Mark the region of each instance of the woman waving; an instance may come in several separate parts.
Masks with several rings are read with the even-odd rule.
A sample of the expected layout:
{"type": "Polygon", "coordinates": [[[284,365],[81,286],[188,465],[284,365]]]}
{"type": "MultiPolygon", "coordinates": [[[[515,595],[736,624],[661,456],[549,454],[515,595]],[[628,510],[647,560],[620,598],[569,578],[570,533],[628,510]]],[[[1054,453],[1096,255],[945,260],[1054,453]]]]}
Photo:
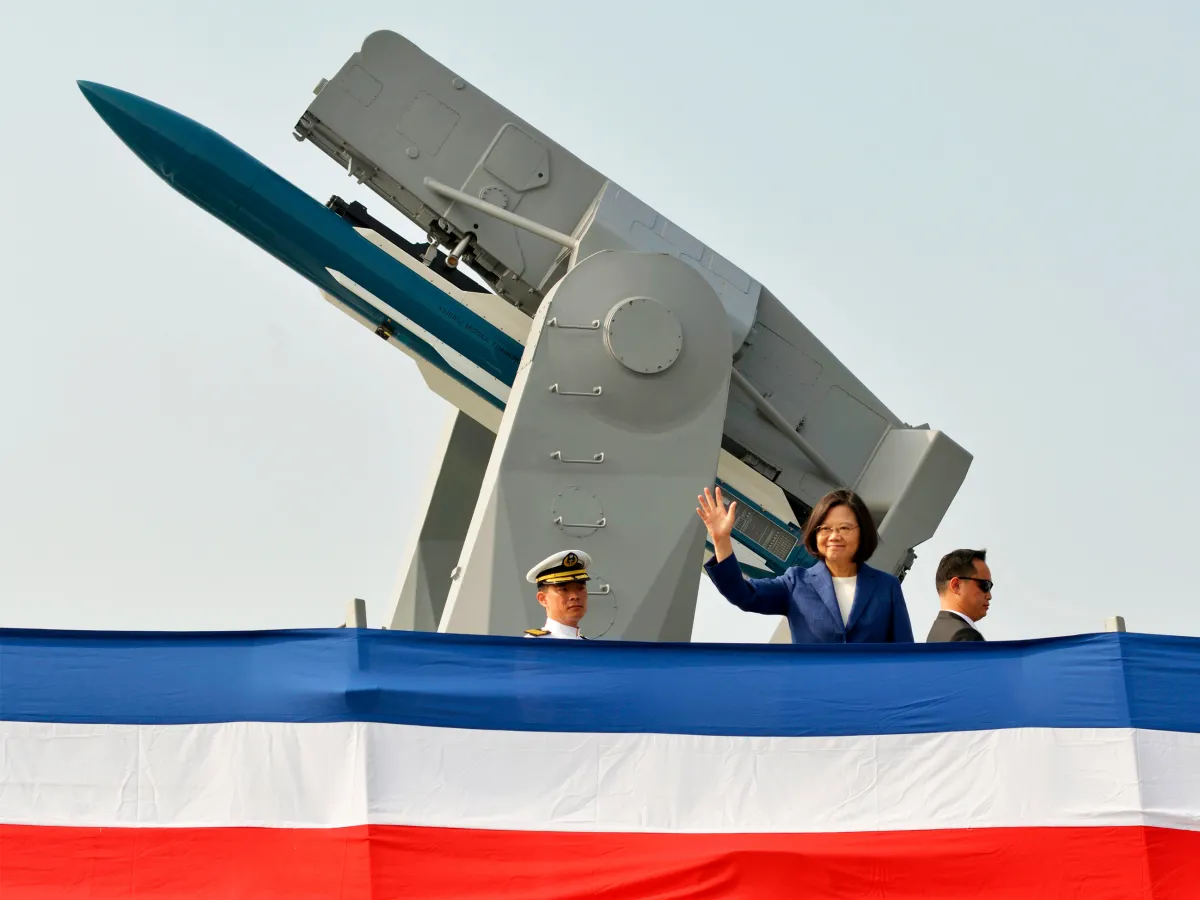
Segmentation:
{"type": "Polygon", "coordinates": [[[895,576],[865,564],[878,546],[878,531],[863,501],[853,492],[839,489],[824,496],[813,509],[804,528],[804,546],[818,561],[812,568],[792,567],[775,578],[745,579],[733,554],[731,535],[736,513],[736,500],[726,509],[719,486],[714,497],[707,487],[696,508],[707,529],[715,553],[704,568],[720,593],[735,606],[750,612],[788,617],[793,643],[914,642],[911,625],[899,580],[895,576]]]}

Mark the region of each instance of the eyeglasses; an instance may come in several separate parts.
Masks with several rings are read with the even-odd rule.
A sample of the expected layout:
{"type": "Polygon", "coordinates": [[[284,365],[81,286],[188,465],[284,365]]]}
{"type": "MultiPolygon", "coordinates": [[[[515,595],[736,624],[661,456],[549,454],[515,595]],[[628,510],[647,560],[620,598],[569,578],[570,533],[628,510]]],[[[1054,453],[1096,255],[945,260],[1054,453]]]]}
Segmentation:
{"type": "Polygon", "coordinates": [[[835,532],[839,535],[847,535],[860,527],[856,525],[846,524],[841,524],[836,526],[831,526],[825,525],[819,526],[816,530],[817,536],[828,536],[835,532]]]}
{"type": "Polygon", "coordinates": [[[957,576],[960,580],[976,582],[984,593],[992,592],[991,591],[994,585],[994,582],[990,580],[966,576],[957,576]]]}

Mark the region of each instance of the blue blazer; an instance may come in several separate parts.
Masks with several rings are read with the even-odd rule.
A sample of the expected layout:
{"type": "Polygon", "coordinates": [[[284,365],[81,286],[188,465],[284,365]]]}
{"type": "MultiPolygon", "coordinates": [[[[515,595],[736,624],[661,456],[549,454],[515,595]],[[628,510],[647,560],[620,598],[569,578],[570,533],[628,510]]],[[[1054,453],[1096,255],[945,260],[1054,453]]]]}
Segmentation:
{"type": "Polygon", "coordinates": [[[843,624],[830,573],[823,561],[810,568],[792,567],[776,578],[745,579],[734,556],[730,555],[718,564],[713,556],[705,565],[705,570],[720,593],[734,605],[746,611],[788,617],[793,644],[867,642],[914,642],[912,628],[899,580],[892,575],[864,564],[858,566],[855,595],[847,622],[843,624]]]}

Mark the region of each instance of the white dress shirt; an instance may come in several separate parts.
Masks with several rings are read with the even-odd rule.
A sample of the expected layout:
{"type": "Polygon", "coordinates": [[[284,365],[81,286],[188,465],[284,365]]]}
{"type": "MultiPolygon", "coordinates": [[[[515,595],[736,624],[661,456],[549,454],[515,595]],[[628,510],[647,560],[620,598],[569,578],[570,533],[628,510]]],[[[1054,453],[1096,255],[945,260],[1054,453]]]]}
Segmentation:
{"type": "Polygon", "coordinates": [[[947,611],[961,618],[962,619],[975,630],[978,631],[978,629],[975,622],[966,615],[958,610],[948,609],[947,611]]]}

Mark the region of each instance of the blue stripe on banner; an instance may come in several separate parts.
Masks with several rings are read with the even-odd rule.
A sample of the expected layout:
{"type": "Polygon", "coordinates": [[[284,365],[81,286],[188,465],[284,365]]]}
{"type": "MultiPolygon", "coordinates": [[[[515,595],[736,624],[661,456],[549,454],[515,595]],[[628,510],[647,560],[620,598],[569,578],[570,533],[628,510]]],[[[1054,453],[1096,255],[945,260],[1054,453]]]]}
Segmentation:
{"type": "Polygon", "coordinates": [[[1008,643],[802,646],[539,641],[517,638],[340,629],[243,633],[121,633],[0,630],[0,719],[38,722],[175,724],[232,721],[364,721],[501,730],[799,736],[935,732],[1020,727],[1129,727],[1200,733],[1200,640],[1135,634],[1106,634],[1008,643]]]}

